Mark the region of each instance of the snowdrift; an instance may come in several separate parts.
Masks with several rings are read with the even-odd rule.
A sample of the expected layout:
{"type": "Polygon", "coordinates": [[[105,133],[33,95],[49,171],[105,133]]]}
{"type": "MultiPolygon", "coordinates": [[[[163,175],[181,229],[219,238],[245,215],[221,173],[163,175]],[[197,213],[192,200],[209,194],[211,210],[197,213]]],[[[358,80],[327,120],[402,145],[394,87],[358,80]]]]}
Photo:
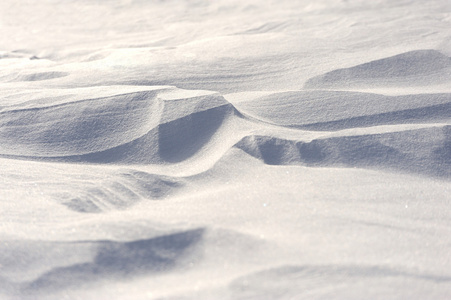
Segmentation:
{"type": "Polygon", "coordinates": [[[340,88],[371,87],[380,86],[384,87],[397,86],[424,86],[448,82],[451,75],[451,58],[435,50],[416,50],[389,57],[348,68],[335,70],[310,79],[304,85],[305,88],[322,88],[327,89],[340,88]]]}
{"type": "Polygon", "coordinates": [[[451,294],[451,217],[450,213],[451,147],[451,16],[448,0],[412,1],[358,1],[324,0],[317,1],[157,0],[22,1],[2,0],[0,4],[0,271],[0,300],[117,299],[187,300],[192,299],[448,299],[451,294]]]}
{"type": "MultiPolygon", "coordinates": [[[[121,94],[113,96],[59,103],[52,105],[47,100],[45,104],[31,107],[25,103],[26,107],[16,106],[4,108],[0,112],[0,155],[35,158],[59,158],[65,161],[158,163],[180,161],[192,155],[203,146],[227,118],[234,114],[234,109],[223,97],[214,93],[186,98],[176,96],[173,88],[158,88],[154,90],[121,94]]],[[[65,90],[64,93],[70,94],[71,90],[65,90]]]]}

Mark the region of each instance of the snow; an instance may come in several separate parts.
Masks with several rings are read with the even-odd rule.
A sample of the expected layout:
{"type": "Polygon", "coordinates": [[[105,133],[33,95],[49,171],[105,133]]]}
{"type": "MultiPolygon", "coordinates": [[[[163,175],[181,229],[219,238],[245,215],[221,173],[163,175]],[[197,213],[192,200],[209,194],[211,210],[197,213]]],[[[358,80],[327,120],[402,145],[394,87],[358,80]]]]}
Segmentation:
{"type": "Polygon", "coordinates": [[[9,0],[0,1],[0,256],[0,299],[448,299],[451,294],[451,79],[451,5],[447,0],[417,1],[274,1],[122,0],[69,1],[53,0],[16,2],[9,0]]]}

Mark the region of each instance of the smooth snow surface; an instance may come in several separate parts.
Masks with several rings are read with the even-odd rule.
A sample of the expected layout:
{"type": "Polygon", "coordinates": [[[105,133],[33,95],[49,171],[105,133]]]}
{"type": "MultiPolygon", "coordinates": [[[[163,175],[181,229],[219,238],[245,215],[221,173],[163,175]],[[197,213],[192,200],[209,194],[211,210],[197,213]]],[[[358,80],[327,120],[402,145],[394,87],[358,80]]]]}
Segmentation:
{"type": "Polygon", "coordinates": [[[255,1],[147,0],[59,0],[25,1],[1,0],[0,13],[0,299],[416,299],[451,299],[451,2],[447,0],[416,1],[386,0],[255,1]]]}

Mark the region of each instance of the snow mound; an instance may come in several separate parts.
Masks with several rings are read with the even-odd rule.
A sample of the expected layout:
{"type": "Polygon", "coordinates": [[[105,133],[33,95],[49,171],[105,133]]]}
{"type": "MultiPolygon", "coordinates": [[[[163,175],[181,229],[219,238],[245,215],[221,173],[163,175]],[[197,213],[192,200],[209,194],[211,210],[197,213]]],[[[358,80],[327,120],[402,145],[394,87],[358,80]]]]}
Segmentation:
{"type": "Polygon", "coordinates": [[[256,119],[273,124],[315,130],[337,130],[346,128],[363,127],[387,124],[393,124],[416,123],[449,120],[451,115],[451,94],[420,94],[396,96],[388,96],[370,93],[340,91],[295,91],[291,92],[274,93],[250,101],[245,101],[234,104],[241,113],[256,119]]]}
{"type": "MultiPolygon", "coordinates": [[[[52,104],[48,99],[44,101],[35,101],[31,108],[28,102],[4,108],[0,112],[0,155],[17,156],[43,159],[48,158],[72,161],[107,162],[169,162],[180,161],[192,155],[207,142],[226,118],[234,113],[234,107],[220,95],[210,92],[192,92],[163,87],[154,89],[113,95],[105,97],[74,100],[57,98],[52,104]]],[[[70,89],[62,93],[71,94],[70,89]]]]}
{"type": "Polygon", "coordinates": [[[1,262],[9,267],[12,253],[15,252],[22,255],[22,259],[28,263],[24,268],[28,269],[28,274],[35,273],[32,278],[4,278],[3,285],[13,286],[25,294],[29,291],[40,292],[47,290],[56,290],[81,285],[87,285],[99,280],[124,278],[132,274],[136,276],[152,273],[162,273],[188,264],[186,257],[192,255],[191,251],[202,239],[205,230],[202,227],[139,240],[123,241],[104,240],[64,242],[40,241],[17,241],[3,247],[1,262]],[[44,269],[35,269],[36,260],[48,260],[48,266],[44,269]],[[37,246],[40,251],[33,252],[32,249],[37,246]],[[62,257],[60,253],[65,253],[66,257],[62,257]],[[68,249],[72,249],[69,254],[68,249]]]}
{"type": "Polygon", "coordinates": [[[451,126],[439,126],[412,130],[405,130],[375,134],[366,134],[362,135],[346,134],[330,137],[319,138],[308,142],[297,140],[280,138],[271,136],[247,136],[234,146],[270,165],[280,165],[299,164],[308,166],[335,167],[381,168],[407,172],[411,172],[435,176],[446,177],[451,176],[451,161],[450,157],[451,141],[451,126]]]}
{"type": "MultiPolygon", "coordinates": [[[[212,263],[247,264],[254,259],[240,258],[239,253],[252,253],[255,258],[273,250],[273,246],[252,235],[242,233],[232,230],[210,227],[178,228],[166,226],[163,232],[154,231],[149,237],[140,239],[121,239],[58,241],[17,240],[0,246],[1,251],[0,258],[4,271],[0,271],[0,290],[14,290],[18,294],[23,296],[32,293],[37,294],[77,287],[89,288],[103,282],[138,278],[151,275],[162,275],[176,271],[188,271],[196,265],[202,265],[207,266],[212,263]],[[14,260],[20,257],[21,263],[15,265],[14,260]],[[45,261],[45,266],[39,263],[45,261]]],[[[147,232],[152,232],[151,228],[147,228],[147,232]]]]}
{"type": "Polygon", "coordinates": [[[451,58],[435,50],[416,50],[389,57],[348,68],[338,69],[310,79],[305,83],[304,88],[312,89],[325,88],[323,89],[336,88],[340,88],[386,86],[411,86],[436,84],[448,82],[451,75],[451,58]]]}

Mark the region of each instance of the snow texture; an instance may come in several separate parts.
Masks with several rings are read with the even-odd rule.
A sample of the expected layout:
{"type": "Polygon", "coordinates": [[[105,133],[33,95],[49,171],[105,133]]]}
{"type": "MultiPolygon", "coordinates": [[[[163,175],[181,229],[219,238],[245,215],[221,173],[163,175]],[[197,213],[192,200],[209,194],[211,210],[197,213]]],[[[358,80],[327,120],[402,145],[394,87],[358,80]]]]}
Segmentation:
{"type": "Polygon", "coordinates": [[[257,1],[143,0],[0,1],[0,265],[0,299],[451,299],[451,3],[447,0],[418,1],[384,0],[257,1]]]}

